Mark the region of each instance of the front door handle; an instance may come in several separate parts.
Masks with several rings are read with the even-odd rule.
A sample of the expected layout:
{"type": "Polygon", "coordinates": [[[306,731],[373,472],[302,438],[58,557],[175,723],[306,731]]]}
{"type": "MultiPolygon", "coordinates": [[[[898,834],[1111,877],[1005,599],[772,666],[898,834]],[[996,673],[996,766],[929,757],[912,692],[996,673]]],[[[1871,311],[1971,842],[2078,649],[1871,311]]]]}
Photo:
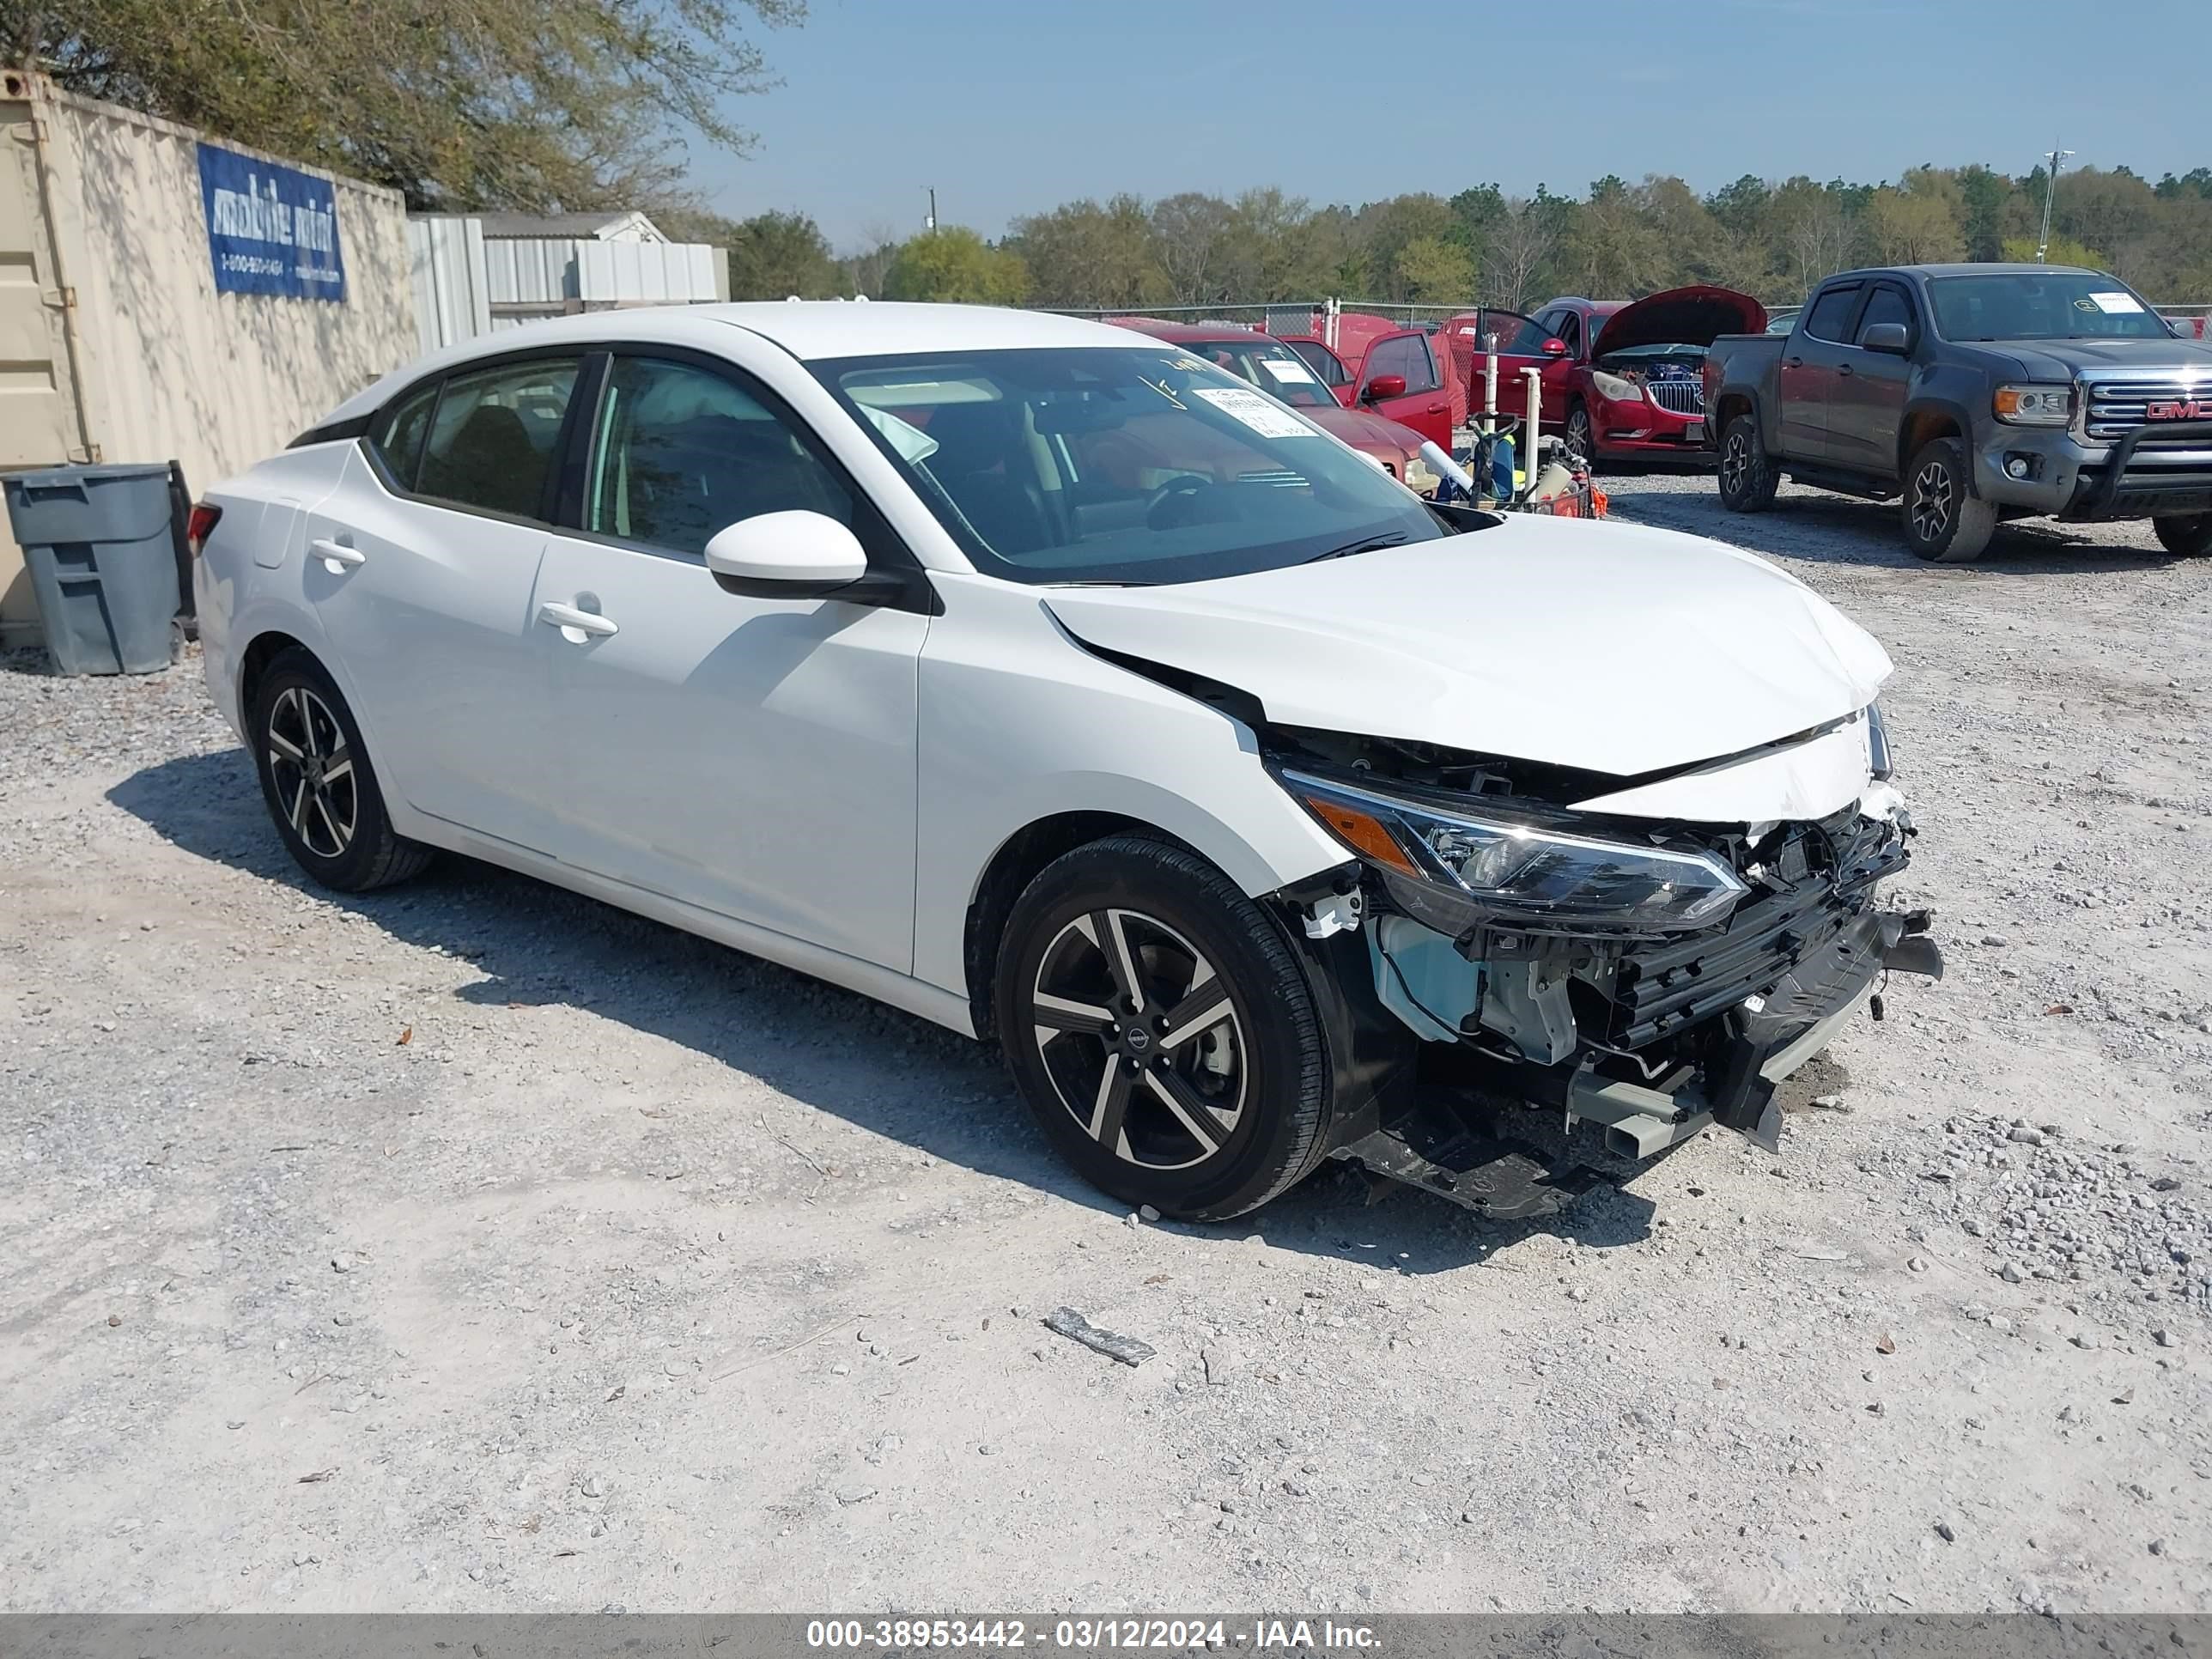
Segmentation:
{"type": "Polygon", "coordinates": [[[1838,365],[1837,371],[1839,377],[1851,377],[1854,373],[1852,367],[1847,363],[1838,365]]]}
{"type": "Polygon", "coordinates": [[[540,606],[538,615],[539,622],[559,628],[565,641],[581,645],[592,637],[611,636],[618,631],[617,624],[610,618],[564,603],[547,602],[540,606]]]}
{"type": "Polygon", "coordinates": [[[309,544],[310,553],[325,562],[326,568],[333,574],[338,574],[349,568],[360,566],[366,562],[365,555],[356,549],[328,538],[315,538],[309,544]]]}
{"type": "Polygon", "coordinates": [[[1800,356],[1790,356],[1785,360],[1788,367],[1799,368],[1803,366],[1803,359],[1800,356]]]}

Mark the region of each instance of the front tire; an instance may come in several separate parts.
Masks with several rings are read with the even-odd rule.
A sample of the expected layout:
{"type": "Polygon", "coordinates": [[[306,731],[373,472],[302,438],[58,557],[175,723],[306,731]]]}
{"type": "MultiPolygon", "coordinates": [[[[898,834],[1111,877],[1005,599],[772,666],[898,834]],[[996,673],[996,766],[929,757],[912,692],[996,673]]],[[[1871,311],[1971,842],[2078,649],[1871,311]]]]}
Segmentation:
{"type": "Polygon", "coordinates": [[[1965,453],[1958,440],[1942,437],[1922,446],[1910,462],[1901,505],[1901,523],[1906,545],[1917,556],[1932,562],[1964,563],[1978,559],[1988,544],[1997,523],[1996,507],[1972,495],[1965,453]]]}
{"type": "MultiPolygon", "coordinates": [[[[1583,460],[1594,467],[1598,460],[1591,419],[1586,405],[1578,398],[1571,403],[1565,414],[1564,436],[1569,447],[1581,455],[1583,460]]],[[[1530,465],[1533,478],[1534,460],[1532,457],[1530,465]]]]}
{"type": "Polygon", "coordinates": [[[1723,431],[1717,469],[1718,492],[1723,507],[1732,512],[1754,514],[1767,511],[1773,503],[1780,479],[1764,448],[1754,416],[1740,414],[1730,420],[1723,431]]]}
{"type": "Polygon", "coordinates": [[[2178,556],[2202,556],[2212,552],[2212,511],[2191,514],[2156,516],[2153,520],[2153,528],[2160,544],[2168,552],[2178,556]]]}
{"type": "Polygon", "coordinates": [[[319,662],[303,648],[292,648],[276,656],[256,685],[246,726],[265,801],[292,857],[318,883],[343,891],[365,891],[406,879],[428,865],[432,850],[394,834],[365,744],[345,700],[319,662]]]}
{"type": "Polygon", "coordinates": [[[1259,1207],[1306,1176],[1326,1153],[1332,1101],[1331,1067],[1311,988],[1285,938],[1267,915],[1218,872],[1187,850],[1140,836],[1121,835],[1074,849],[1041,872],[1015,904],[1000,947],[994,995],[996,1026],[1015,1083],[1047,1137],[1086,1180],[1124,1203],[1194,1220],[1223,1220],[1259,1207]]]}

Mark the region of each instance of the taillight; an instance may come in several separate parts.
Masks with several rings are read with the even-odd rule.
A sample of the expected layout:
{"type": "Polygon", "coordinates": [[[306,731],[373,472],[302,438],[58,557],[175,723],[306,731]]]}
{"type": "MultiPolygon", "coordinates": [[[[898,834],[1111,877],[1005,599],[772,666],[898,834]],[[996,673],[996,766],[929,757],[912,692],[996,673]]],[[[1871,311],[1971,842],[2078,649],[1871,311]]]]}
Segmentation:
{"type": "Polygon", "coordinates": [[[189,552],[192,557],[200,556],[207,540],[222,517],[222,510],[220,507],[203,502],[193,505],[189,516],[186,538],[189,552]]]}

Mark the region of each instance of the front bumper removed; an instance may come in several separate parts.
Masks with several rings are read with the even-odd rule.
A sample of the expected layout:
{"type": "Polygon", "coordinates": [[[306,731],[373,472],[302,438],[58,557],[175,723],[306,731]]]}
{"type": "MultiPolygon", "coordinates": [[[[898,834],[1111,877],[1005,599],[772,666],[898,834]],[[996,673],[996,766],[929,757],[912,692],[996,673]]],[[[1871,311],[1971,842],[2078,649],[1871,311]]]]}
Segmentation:
{"type": "Polygon", "coordinates": [[[1778,1150],[1782,1118],[1775,1086],[1819,1054],[1863,1008],[1881,1018],[1880,985],[1891,970],[1942,977],[1942,956],[1928,935],[1929,913],[1866,911],[1801,957],[1784,977],[1718,1012],[1701,1007],[1698,1017],[1722,1022],[1705,1065],[1692,1079],[1668,1090],[1602,1074],[1588,1057],[1563,1075],[1529,1069],[1522,1078],[1523,1098],[1557,1104],[1565,1115],[1559,1151],[1545,1152],[1524,1139],[1500,1133],[1498,1103],[1487,1091],[1432,1084],[1416,1085],[1402,1109],[1363,1135],[1333,1150],[1332,1157],[1358,1164],[1376,1176],[1420,1188],[1496,1220],[1554,1213],[1603,1177],[1572,1152],[1574,1125],[1584,1120],[1601,1127],[1606,1151],[1622,1159],[1648,1158],[1717,1125],[1735,1129],[1768,1152],[1778,1150]]]}

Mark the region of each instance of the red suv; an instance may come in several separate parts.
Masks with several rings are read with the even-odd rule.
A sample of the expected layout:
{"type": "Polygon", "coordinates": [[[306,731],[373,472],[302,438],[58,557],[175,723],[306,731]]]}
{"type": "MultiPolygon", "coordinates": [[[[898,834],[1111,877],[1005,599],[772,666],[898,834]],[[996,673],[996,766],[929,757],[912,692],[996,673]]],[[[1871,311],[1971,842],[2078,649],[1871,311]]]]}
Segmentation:
{"type": "Polygon", "coordinates": [[[1471,312],[1451,318],[1443,326],[1448,353],[1480,407],[1484,331],[1499,335],[1498,405],[1502,414],[1524,414],[1523,370],[1533,366],[1540,369],[1542,424],[1560,431],[1590,459],[1637,456],[1703,459],[1707,439],[1701,372],[1707,347],[1721,334],[1761,332],[1766,322],[1765,309],[1748,295],[1717,287],[1693,285],[1626,302],[1556,298],[1529,318],[1503,311],[1471,312]]]}
{"type": "Polygon", "coordinates": [[[1440,360],[1425,331],[1367,313],[1348,313],[1339,315],[1334,348],[1316,333],[1278,335],[1314,368],[1343,406],[1364,408],[1409,428],[1449,452],[1454,428],[1465,416],[1466,403],[1449,358],[1440,360]]]}
{"type": "Polygon", "coordinates": [[[1290,343],[1238,324],[1225,322],[1181,324],[1134,317],[1109,319],[1112,323],[1190,349],[1294,407],[1334,436],[1379,462],[1385,470],[1422,495],[1432,495],[1440,480],[1419,452],[1424,434],[1370,410],[1346,409],[1305,356],[1290,343]]]}

